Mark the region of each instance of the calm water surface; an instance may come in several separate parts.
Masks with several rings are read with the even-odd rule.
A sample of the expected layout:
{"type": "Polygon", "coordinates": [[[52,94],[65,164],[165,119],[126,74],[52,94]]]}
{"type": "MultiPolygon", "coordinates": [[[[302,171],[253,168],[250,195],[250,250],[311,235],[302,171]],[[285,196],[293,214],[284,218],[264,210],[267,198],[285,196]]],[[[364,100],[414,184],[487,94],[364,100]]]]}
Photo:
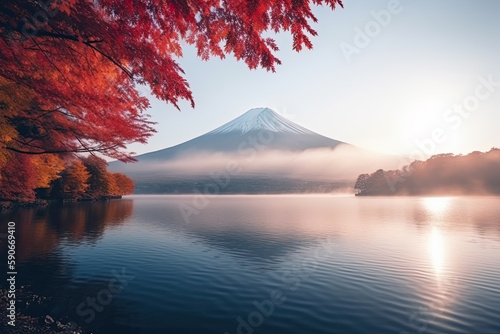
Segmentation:
{"type": "Polygon", "coordinates": [[[136,196],[106,203],[86,203],[40,209],[20,210],[1,217],[1,231],[5,231],[8,219],[17,222],[18,280],[34,292],[51,298],[48,304],[54,317],[66,317],[99,333],[246,333],[280,334],[349,333],[500,333],[500,197],[420,198],[358,198],[347,196],[221,196],[193,203],[193,196],[136,196]]]}

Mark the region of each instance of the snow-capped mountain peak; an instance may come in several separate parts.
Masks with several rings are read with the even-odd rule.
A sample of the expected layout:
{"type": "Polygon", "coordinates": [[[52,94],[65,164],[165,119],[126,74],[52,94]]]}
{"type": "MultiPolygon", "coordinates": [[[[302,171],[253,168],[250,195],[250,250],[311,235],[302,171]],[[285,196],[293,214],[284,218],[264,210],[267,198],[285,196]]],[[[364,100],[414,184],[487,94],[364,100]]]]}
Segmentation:
{"type": "MultiPolygon", "coordinates": [[[[272,136],[265,136],[273,139],[258,147],[263,150],[277,150],[293,152],[319,148],[328,148],[332,149],[343,142],[323,136],[294,123],[269,108],[254,108],[233,120],[207,133],[175,146],[144,154],[136,157],[141,163],[149,160],[164,161],[169,161],[181,156],[185,157],[200,152],[204,154],[215,153],[234,153],[241,154],[249,144],[249,138],[260,138],[260,131],[267,131],[272,132],[272,136]]],[[[130,167],[138,169],[140,164],[134,164],[138,167],[130,167]]]]}
{"type": "Polygon", "coordinates": [[[253,108],[237,118],[208,133],[209,135],[232,133],[238,133],[242,134],[246,132],[263,130],[275,132],[302,134],[314,134],[313,132],[302,127],[287,119],[276,112],[269,108],[253,108]]]}

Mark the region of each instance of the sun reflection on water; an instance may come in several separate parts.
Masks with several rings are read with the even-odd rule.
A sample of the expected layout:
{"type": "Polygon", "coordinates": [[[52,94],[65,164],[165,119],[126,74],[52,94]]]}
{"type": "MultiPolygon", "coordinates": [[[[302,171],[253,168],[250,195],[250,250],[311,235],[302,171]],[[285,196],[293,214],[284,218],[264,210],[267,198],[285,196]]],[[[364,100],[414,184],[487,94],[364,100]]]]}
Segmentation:
{"type": "Polygon", "coordinates": [[[444,247],[443,238],[440,230],[436,227],[432,227],[430,238],[429,248],[431,259],[436,277],[437,277],[438,281],[442,278],[443,274],[444,264],[445,260],[444,253],[444,247]]]}
{"type": "MultiPolygon", "coordinates": [[[[432,267],[438,284],[443,280],[444,272],[444,268],[446,264],[445,251],[445,241],[443,235],[442,229],[440,228],[439,221],[432,221],[431,229],[429,233],[429,250],[432,267]]],[[[429,197],[423,199],[424,208],[431,217],[438,220],[448,211],[452,198],[448,197],[429,197]]]]}
{"type": "Polygon", "coordinates": [[[449,310],[452,302],[456,297],[457,290],[452,277],[448,277],[446,267],[447,269],[449,259],[447,255],[447,246],[445,228],[442,223],[446,221],[446,216],[450,210],[452,198],[448,197],[430,197],[423,199],[423,206],[430,219],[430,226],[429,233],[427,238],[428,242],[429,260],[431,271],[433,273],[436,286],[431,289],[433,297],[428,307],[430,314],[435,318],[443,316],[449,310]]]}
{"type": "Polygon", "coordinates": [[[423,199],[425,208],[430,214],[439,215],[443,214],[444,213],[448,210],[452,198],[448,197],[429,197],[423,199]]]}

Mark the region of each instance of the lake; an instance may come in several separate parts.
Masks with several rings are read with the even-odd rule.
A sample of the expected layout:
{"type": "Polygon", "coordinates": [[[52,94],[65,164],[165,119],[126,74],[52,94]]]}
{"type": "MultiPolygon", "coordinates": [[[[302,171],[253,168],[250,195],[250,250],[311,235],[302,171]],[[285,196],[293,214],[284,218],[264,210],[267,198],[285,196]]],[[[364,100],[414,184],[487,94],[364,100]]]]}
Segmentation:
{"type": "Polygon", "coordinates": [[[17,210],[1,216],[1,232],[6,233],[8,220],[16,222],[18,266],[18,284],[39,295],[48,297],[47,306],[52,317],[67,318],[98,333],[215,333],[219,334],[250,333],[274,334],[389,333],[500,333],[500,197],[364,197],[325,195],[240,195],[205,198],[194,196],[151,196],[129,196],[121,200],[17,210]]]}

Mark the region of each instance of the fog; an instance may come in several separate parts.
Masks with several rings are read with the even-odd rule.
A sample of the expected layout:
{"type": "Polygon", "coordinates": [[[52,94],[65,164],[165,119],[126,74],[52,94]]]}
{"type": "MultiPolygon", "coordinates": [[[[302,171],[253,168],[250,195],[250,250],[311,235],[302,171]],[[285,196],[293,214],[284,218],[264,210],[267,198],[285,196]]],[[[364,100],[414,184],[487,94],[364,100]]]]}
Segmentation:
{"type": "Polygon", "coordinates": [[[401,167],[405,162],[399,157],[386,155],[369,151],[348,145],[340,145],[333,149],[314,149],[298,152],[271,150],[245,150],[245,152],[225,153],[199,152],[186,154],[164,162],[152,161],[145,161],[126,165],[122,165],[117,168],[125,173],[134,174],[138,173],[143,174],[181,175],[208,175],[212,173],[226,172],[233,175],[258,174],[269,176],[292,177],[312,179],[341,180],[356,179],[359,174],[366,173],[378,168],[393,169],[401,167]]]}

